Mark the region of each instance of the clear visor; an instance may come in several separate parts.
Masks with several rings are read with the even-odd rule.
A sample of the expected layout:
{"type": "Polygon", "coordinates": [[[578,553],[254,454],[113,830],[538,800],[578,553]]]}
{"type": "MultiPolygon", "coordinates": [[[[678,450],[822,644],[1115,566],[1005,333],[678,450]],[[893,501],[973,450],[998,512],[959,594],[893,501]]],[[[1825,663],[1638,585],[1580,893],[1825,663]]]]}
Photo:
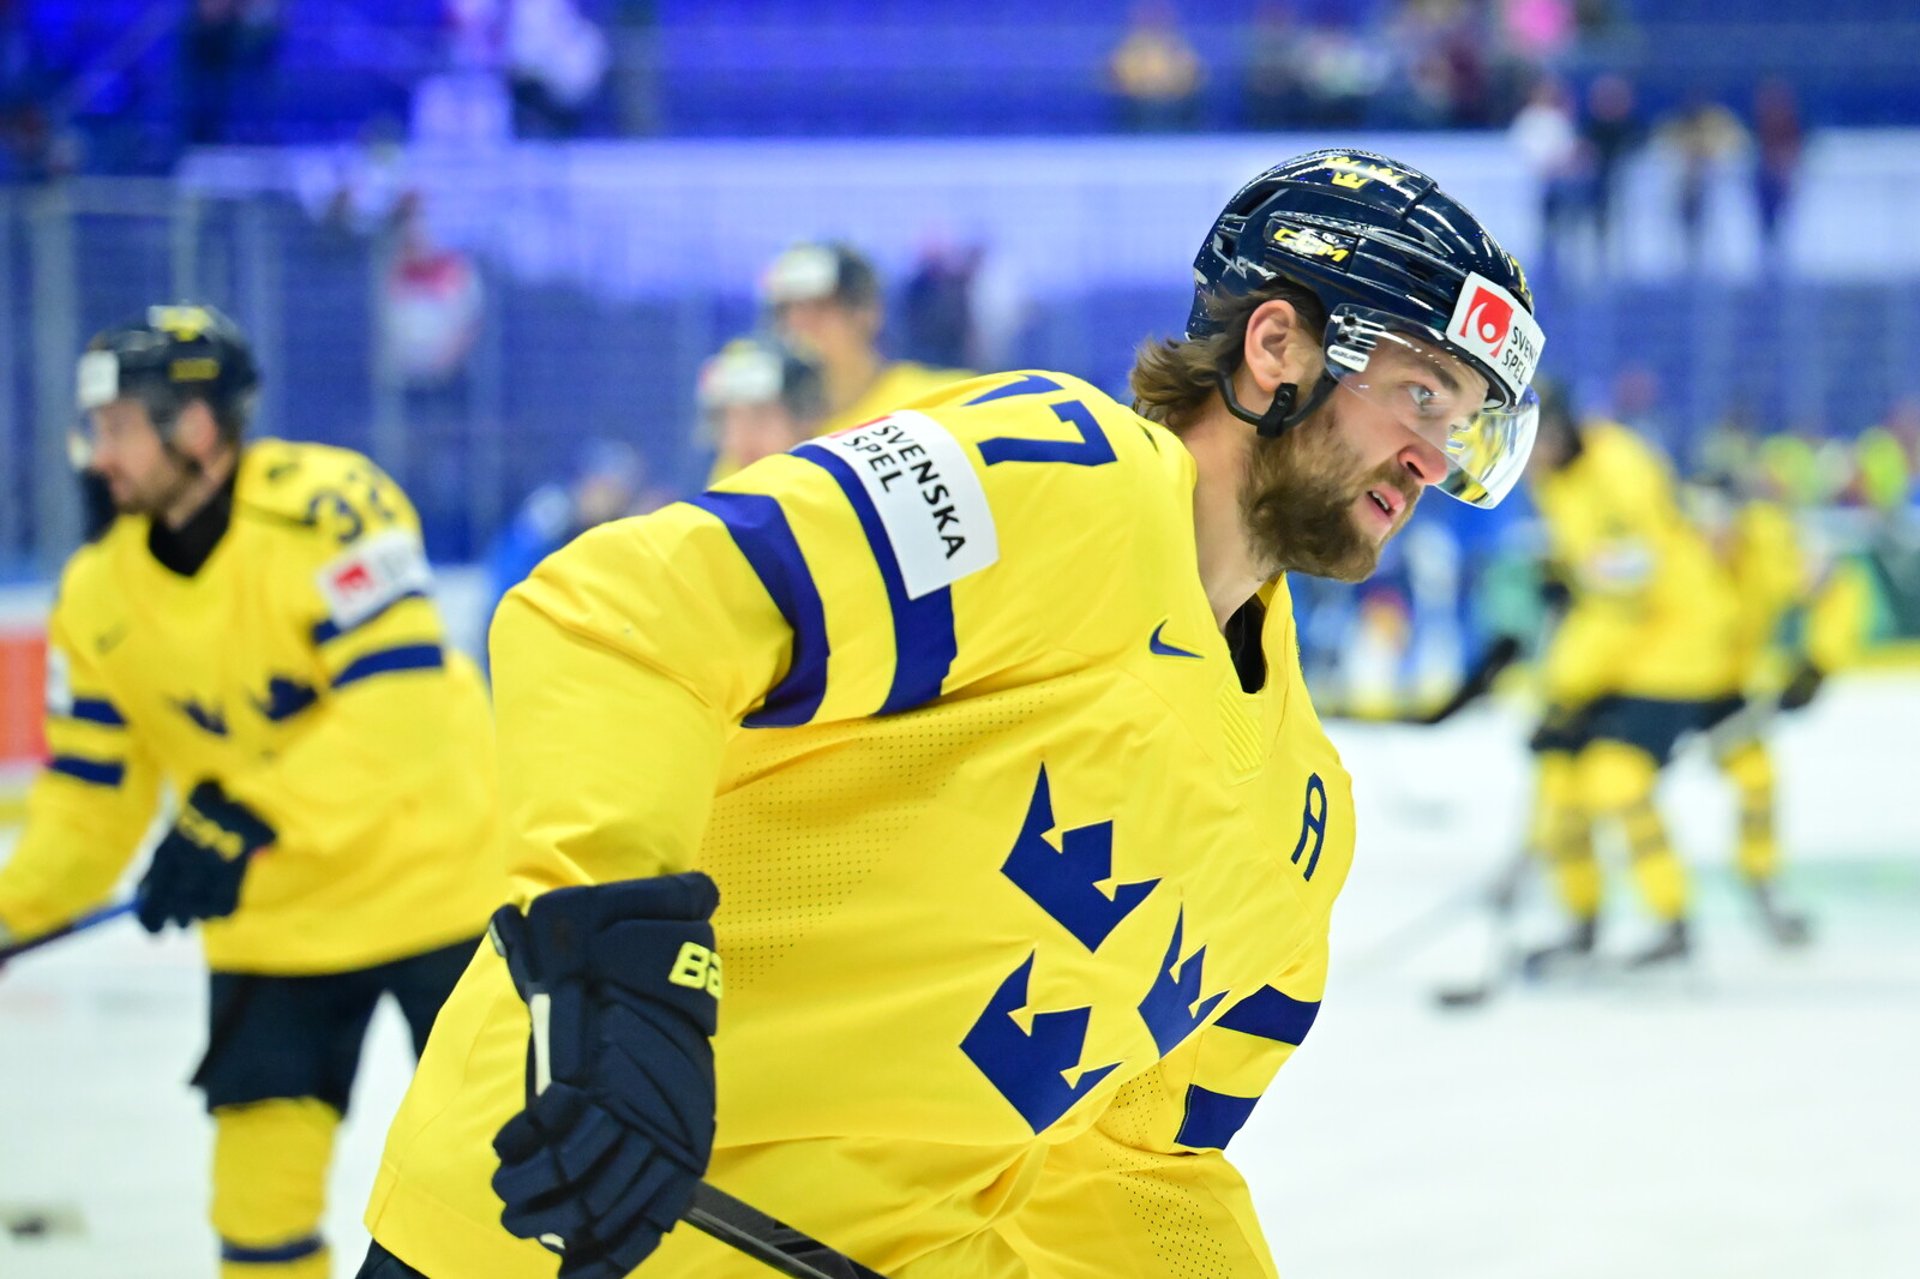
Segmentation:
{"type": "Polygon", "coordinates": [[[1540,404],[1531,387],[1510,407],[1490,396],[1488,380],[1468,362],[1432,344],[1368,320],[1345,316],[1329,325],[1326,347],[1327,368],[1340,388],[1393,415],[1398,422],[1441,450],[1448,462],[1447,474],[1436,486],[1454,498],[1483,508],[1496,506],[1518,482],[1534,443],[1540,404]]]}

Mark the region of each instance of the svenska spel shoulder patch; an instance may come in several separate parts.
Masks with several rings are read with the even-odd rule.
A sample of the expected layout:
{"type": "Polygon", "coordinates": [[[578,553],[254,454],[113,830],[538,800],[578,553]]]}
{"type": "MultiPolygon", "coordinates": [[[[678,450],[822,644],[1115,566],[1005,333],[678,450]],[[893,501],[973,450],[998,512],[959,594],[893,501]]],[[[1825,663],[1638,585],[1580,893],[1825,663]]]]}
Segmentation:
{"type": "Polygon", "coordinates": [[[1524,306],[1506,288],[1478,273],[1470,273],[1460,291],[1447,330],[1450,340],[1484,360],[1497,373],[1511,400],[1528,386],[1539,361],[1545,338],[1544,332],[1524,306]]]}
{"type": "Polygon", "coordinates": [[[431,572],[420,537],[407,529],[386,529],[359,542],[318,570],[317,584],[328,611],[328,617],[341,631],[355,626],[407,594],[431,589],[431,572]]]}
{"type": "Polygon", "coordinates": [[[879,515],[910,599],[918,599],[995,563],[998,557],[997,533],[983,485],[959,441],[940,423],[920,412],[901,411],[810,442],[837,455],[851,466],[879,515]]]}

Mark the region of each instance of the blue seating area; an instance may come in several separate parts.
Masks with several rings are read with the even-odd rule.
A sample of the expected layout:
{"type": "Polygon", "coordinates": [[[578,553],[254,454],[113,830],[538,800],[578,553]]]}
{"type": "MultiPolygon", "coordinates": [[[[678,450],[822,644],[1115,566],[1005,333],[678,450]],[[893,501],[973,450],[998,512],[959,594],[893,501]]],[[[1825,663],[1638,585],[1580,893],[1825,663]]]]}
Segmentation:
{"type": "MultiPolygon", "coordinates": [[[[657,132],[681,136],[862,136],[1087,134],[1124,128],[1121,106],[1109,83],[1107,57],[1128,31],[1132,5],[943,0],[854,3],[849,0],[575,0],[580,11],[607,34],[613,65],[600,97],[580,122],[587,133],[657,132]]],[[[455,61],[442,0],[285,0],[246,68],[213,90],[194,78],[187,5],[146,0],[34,0],[0,15],[0,48],[12,44],[14,73],[0,105],[33,98],[86,138],[85,168],[101,171],[164,171],[210,111],[227,142],[277,145],[354,138],[371,127],[404,128],[414,86],[455,61]]],[[[1728,0],[1620,0],[1611,21],[1589,30],[1556,64],[1577,80],[1619,69],[1638,82],[1642,114],[1652,119],[1701,94],[1744,109],[1759,75],[1784,74],[1795,83],[1810,124],[1920,124],[1920,80],[1911,74],[1910,51],[1920,43],[1920,18],[1901,0],[1859,0],[1839,19],[1815,0],[1779,0],[1762,6],[1728,0]]],[[[1410,52],[1398,43],[1400,0],[1293,0],[1278,45],[1300,45],[1314,31],[1345,30],[1372,64],[1378,88],[1352,109],[1352,125],[1392,128],[1432,126],[1411,95],[1410,52]]],[[[1189,123],[1202,131],[1259,126],[1245,94],[1249,70],[1260,56],[1255,20],[1275,5],[1175,0],[1169,5],[1206,70],[1189,123]]],[[[1489,65],[1485,124],[1501,125],[1532,72],[1503,51],[1485,16],[1470,41],[1489,65]]]]}

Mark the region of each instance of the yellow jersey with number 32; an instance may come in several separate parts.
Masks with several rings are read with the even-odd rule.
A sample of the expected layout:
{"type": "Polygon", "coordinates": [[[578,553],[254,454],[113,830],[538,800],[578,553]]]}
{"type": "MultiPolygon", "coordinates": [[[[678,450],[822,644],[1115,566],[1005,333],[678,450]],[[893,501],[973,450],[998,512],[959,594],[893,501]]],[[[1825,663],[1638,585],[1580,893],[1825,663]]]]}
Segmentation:
{"type": "Polygon", "coordinates": [[[201,926],[208,962],[218,970],[279,974],[329,973],[369,966],[477,934],[505,892],[485,692],[471,662],[446,648],[416,517],[404,494],[365,457],[337,448],[264,439],[247,446],[237,467],[230,522],[204,564],[188,577],[163,566],[148,549],[148,519],[124,515],[68,563],[50,623],[46,734],[52,758],[31,789],[24,838],[0,873],[0,922],[21,935],[56,927],[102,901],[136,852],[165,779],[180,796],[209,778],[268,821],[278,840],[250,861],[236,914],[201,926]]]}

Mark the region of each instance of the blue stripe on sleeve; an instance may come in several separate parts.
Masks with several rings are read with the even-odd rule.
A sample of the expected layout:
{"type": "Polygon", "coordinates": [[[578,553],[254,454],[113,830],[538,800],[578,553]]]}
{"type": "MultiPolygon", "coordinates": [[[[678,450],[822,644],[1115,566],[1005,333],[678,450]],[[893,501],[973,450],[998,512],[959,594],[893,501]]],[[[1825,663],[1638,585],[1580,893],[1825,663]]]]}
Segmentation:
{"type": "Polygon", "coordinates": [[[124,727],[126,722],[122,714],[109,700],[102,698],[83,698],[75,697],[72,702],[66,718],[114,727],[124,727]]]}
{"type": "Polygon", "coordinates": [[[49,760],[48,769],[90,784],[105,787],[118,787],[124,779],[125,765],[119,762],[92,760],[83,757],[60,755],[49,760]]]}
{"type": "Polygon", "coordinates": [[[761,582],[793,633],[791,661],[786,675],[766,696],[761,707],[744,718],[743,725],[754,727],[796,726],[809,722],[818,711],[826,689],[829,646],[822,600],[790,525],[777,500],[761,494],[709,491],[688,501],[721,521],[761,582]]]}
{"type": "Polygon", "coordinates": [[[1303,1043],[1320,1010],[1320,1003],[1295,1000],[1270,985],[1231,1007],[1217,1022],[1219,1026],[1294,1046],[1303,1043]]]}
{"type": "Polygon", "coordinates": [[[1244,1097],[1214,1092],[1196,1085],[1187,1088],[1185,1115],[1174,1141],[1187,1147],[1223,1149],[1244,1124],[1256,1105],[1258,1097],[1244,1097]]]}
{"type": "Polygon", "coordinates": [[[316,1233],[285,1244],[268,1247],[245,1246],[222,1238],[220,1252],[222,1261],[227,1263],[261,1265],[287,1264],[319,1253],[325,1245],[321,1237],[316,1233]]]}
{"type": "Polygon", "coordinates": [[[409,590],[384,604],[372,613],[348,626],[342,627],[329,618],[314,624],[311,631],[312,643],[322,644],[367,625],[384,615],[403,601],[428,598],[426,592],[419,590],[409,590]]]}
{"type": "Polygon", "coordinates": [[[443,649],[439,644],[416,644],[377,650],[362,655],[348,664],[333,680],[333,688],[337,690],[370,677],[391,673],[444,668],[445,661],[443,649]]]}
{"type": "Polygon", "coordinates": [[[792,451],[795,455],[820,466],[835,478],[856,513],[885,584],[894,625],[896,664],[892,686],[877,714],[903,713],[938,697],[958,651],[950,586],[910,600],[891,540],[876,508],[852,467],[839,455],[813,444],[802,444],[792,451]]]}

